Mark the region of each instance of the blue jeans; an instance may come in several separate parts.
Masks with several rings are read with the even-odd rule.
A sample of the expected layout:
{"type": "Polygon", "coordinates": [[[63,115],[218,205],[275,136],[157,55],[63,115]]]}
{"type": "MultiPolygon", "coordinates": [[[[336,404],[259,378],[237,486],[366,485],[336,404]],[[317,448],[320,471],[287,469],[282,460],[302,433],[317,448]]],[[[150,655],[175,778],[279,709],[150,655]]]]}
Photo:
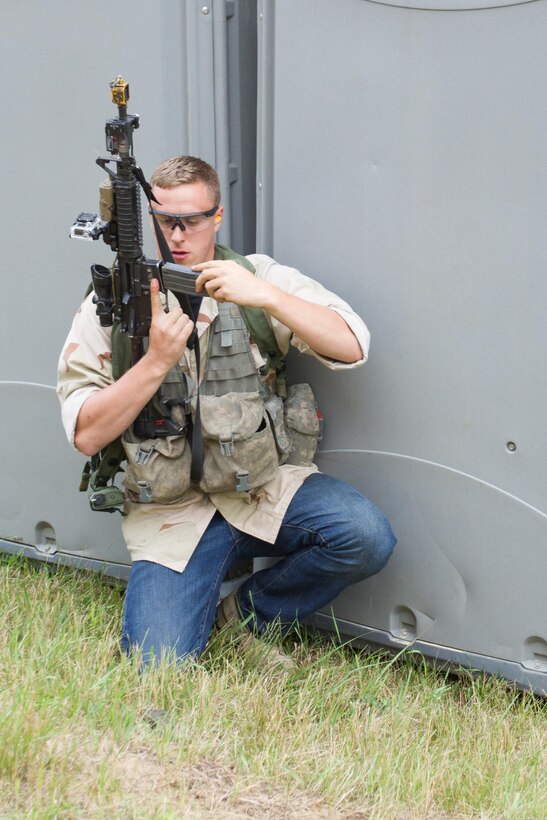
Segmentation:
{"type": "Polygon", "coordinates": [[[271,544],[239,531],[216,513],[182,573],[149,561],[137,561],[132,567],[125,600],[123,624],[122,647],[128,653],[133,645],[142,649],[144,664],[166,652],[174,652],[177,659],[198,657],[206,646],[215,618],[221,584],[233,562],[256,557],[275,557],[281,559],[274,565],[256,572],[244,582],[237,592],[237,601],[243,617],[259,635],[274,621],[286,629],[303,620],[334,599],[344,588],[379,572],[389,559],[396,541],[388,521],[378,509],[351,486],[327,475],[316,473],[307,478],[290,503],[275,543],[271,544]]]}

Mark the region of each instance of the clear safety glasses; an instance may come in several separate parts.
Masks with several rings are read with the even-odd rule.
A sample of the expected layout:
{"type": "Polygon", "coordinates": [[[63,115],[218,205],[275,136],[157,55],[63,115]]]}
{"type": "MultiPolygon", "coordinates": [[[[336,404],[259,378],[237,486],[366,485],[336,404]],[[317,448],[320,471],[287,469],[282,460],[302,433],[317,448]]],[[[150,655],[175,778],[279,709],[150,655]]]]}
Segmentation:
{"type": "Polygon", "coordinates": [[[187,214],[177,214],[149,208],[149,213],[154,215],[163,232],[170,233],[178,226],[180,230],[190,234],[198,233],[206,229],[210,223],[209,219],[217,213],[218,205],[207,211],[187,214]]]}

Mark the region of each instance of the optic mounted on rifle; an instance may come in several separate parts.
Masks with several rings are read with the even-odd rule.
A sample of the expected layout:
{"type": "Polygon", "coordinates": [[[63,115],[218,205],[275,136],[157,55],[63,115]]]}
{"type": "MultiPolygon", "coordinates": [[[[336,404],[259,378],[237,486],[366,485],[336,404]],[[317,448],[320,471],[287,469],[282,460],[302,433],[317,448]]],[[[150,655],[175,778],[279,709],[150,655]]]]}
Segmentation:
{"type": "MultiPolygon", "coordinates": [[[[130,95],[129,84],[119,75],[110,85],[112,102],[118,107],[118,117],[107,120],[105,126],[106,149],[113,157],[99,157],[96,161],[108,174],[111,180],[116,179],[116,173],[106,166],[111,162],[121,162],[135,166],[132,160],[133,144],[133,131],[139,127],[139,115],[127,113],[127,104],[130,95]]],[[[112,225],[113,205],[112,184],[107,180],[100,185],[100,214],[85,212],[80,213],[70,230],[69,237],[93,241],[104,235],[104,241],[116,251],[114,225],[112,225]]],[[[137,239],[142,240],[140,234],[137,239]]]]}
{"type": "Polygon", "coordinates": [[[132,152],[133,146],[133,130],[139,127],[139,115],[127,115],[127,103],[129,99],[129,84],[124,81],[122,77],[118,76],[115,81],[110,84],[113,103],[118,106],[119,118],[108,120],[105,127],[106,139],[106,148],[113,155],[118,154],[122,157],[127,157],[132,152]]]}

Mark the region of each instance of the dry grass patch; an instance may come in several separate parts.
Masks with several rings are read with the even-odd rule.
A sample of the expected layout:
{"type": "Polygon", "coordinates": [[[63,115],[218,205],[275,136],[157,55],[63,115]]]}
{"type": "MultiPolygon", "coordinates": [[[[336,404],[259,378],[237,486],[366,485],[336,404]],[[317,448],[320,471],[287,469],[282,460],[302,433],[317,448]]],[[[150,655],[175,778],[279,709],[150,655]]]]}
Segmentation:
{"type": "Polygon", "coordinates": [[[93,740],[87,735],[50,736],[44,745],[44,758],[36,760],[36,776],[30,772],[18,781],[16,790],[7,779],[0,779],[1,817],[148,817],[208,817],[237,818],[260,817],[270,820],[281,818],[329,818],[365,816],[360,813],[342,814],[329,807],[323,799],[296,792],[289,793],[271,784],[238,774],[233,767],[220,764],[214,760],[204,760],[192,763],[180,761],[176,750],[155,749],[155,739],[142,735],[124,748],[104,735],[93,740]]]}

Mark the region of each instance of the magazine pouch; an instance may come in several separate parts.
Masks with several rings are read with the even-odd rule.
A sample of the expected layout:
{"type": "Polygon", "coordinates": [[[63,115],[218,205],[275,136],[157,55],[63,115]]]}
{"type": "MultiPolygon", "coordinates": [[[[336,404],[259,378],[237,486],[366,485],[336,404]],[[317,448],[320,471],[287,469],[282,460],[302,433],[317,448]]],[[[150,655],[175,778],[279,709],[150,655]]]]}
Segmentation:
{"type": "Polygon", "coordinates": [[[278,463],[283,464],[287,461],[291,448],[291,439],[285,425],[285,421],[284,402],[280,396],[275,395],[271,395],[264,404],[270,420],[278,453],[278,463]]]}
{"type": "Polygon", "coordinates": [[[122,434],[122,442],[127,458],[124,483],[130,499],[137,502],[167,504],[179,501],[190,486],[190,474],[191,452],[185,435],[139,440],[133,435],[131,429],[122,434]]]}
{"type": "Polygon", "coordinates": [[[269,418],[259,391],[242,393],[230,393],[220,396],[200,395],[201,421],[204,450],[203,476],[199,488],[206,493],[237,491],[246,492],[258,488],[274,477],[278,468],[278,454],[269,418]]]}
{"type": "Polygon", "coordinates": [[[320,434],[320,426],[316,402],[310,386],[305,383],[288,386],[287,391],[287,397],[284,402],[285,425],[291,442],[290,451],[285,463],[293,465],[308,466],[312,464],[315,455],[320,434]]]}

